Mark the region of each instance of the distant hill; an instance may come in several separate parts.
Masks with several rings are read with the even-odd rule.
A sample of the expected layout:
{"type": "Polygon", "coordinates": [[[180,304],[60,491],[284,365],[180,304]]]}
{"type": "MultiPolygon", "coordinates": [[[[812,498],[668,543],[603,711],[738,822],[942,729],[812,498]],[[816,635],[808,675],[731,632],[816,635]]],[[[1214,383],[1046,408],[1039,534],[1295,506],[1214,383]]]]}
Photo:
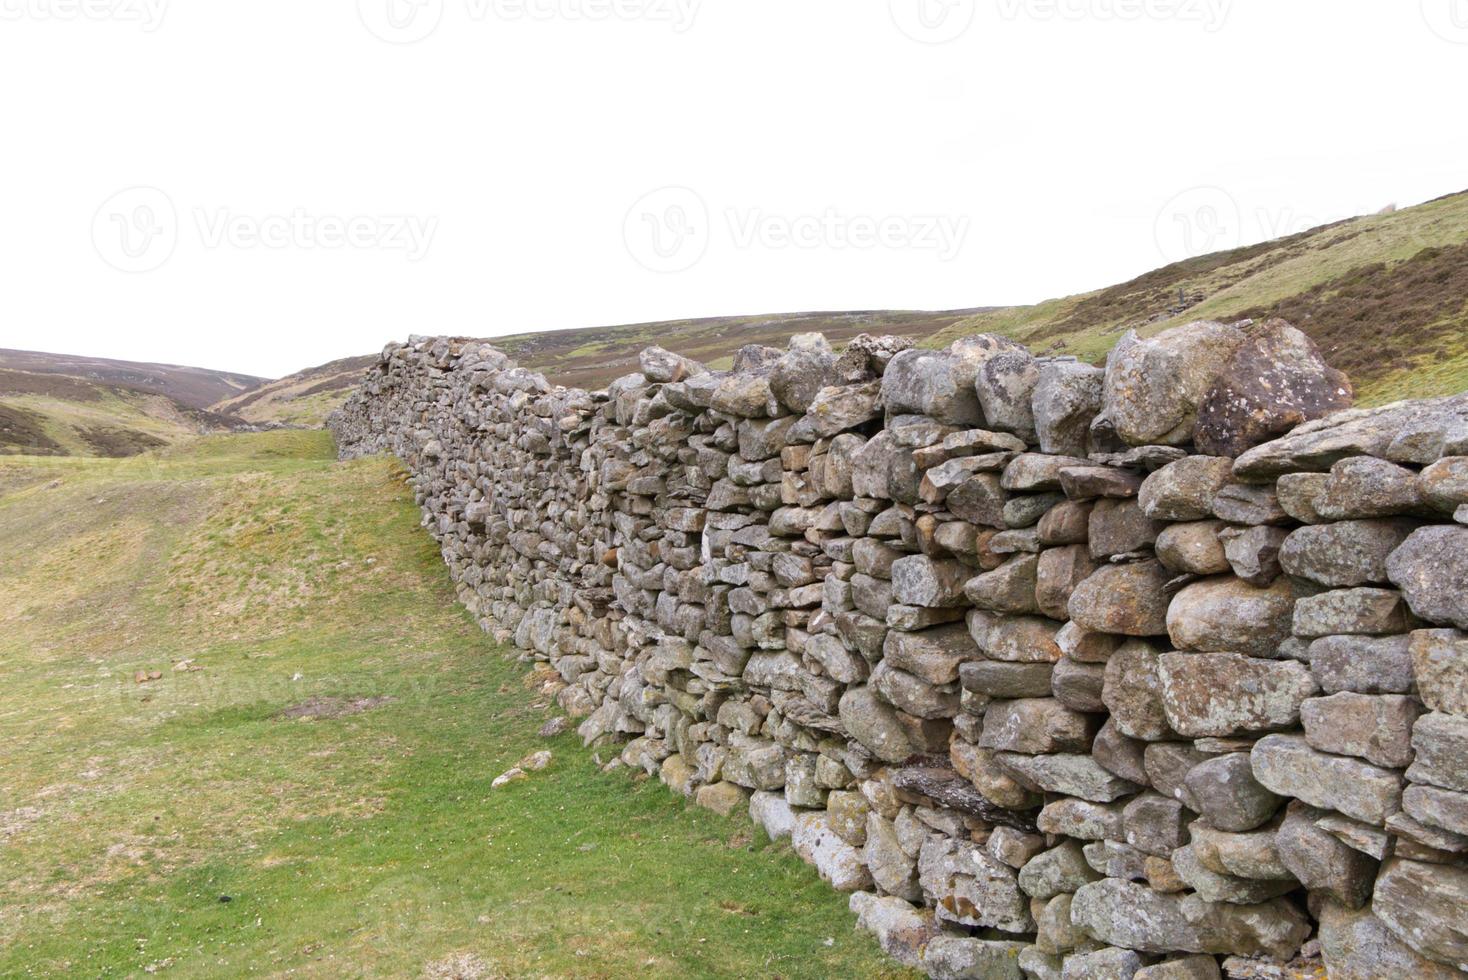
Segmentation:
{"type": "Polygon", "coordinates": [[[730,367],[733,355],[742,345],[761,344],[783,348],[795,333],[822,332],[837,348],[862,333],[899,335],[922,339],[985,310],[973,309],[947,312],[894,311],[832,312],[732,316],[568,330],[493,338],[490,342],[525,366],[544,373],[553,383],[596,390],[619,377],[637,370],[638,354],[647,346],[661,346],[717,369],[730,367]]]}
{"type": "Polygon", "coordinates": [[[1399,211],[1350,219],[1274,241],[1197,258],[1164,267],[1117,286],[1034,305],[985,311],[938,331],[925,342],[935,348],[966,334],[993,332],[1013,336],[1038,352],[1071,354],[1099,362],[1128,328],[1148,335],[1194,320],[1284,317],[1312,336],[1334,367],[1345,370],[1356,384],[1359,403],[1377,404],[1406,397],[1425,397],[1468,390],[1468,191],[1399,211]]]}
{"type": "Polygon", "coordinates": [[[257,424],[273,423],[307,427],[321,427],[329,413],[342,403],[361,380],[364,372],[378,360],[377,354],[345,358],[304,370],[275,381],[264,383],[246,392],[222,399],[212,405],[212,410],[257,424]]]}
{"type": "Polygon", "coordinates": [[[27,351],[0,349],[0,369],[36,374],[61,375],[110,386],[118,386],[165,395],[190,408],[207,409],[215,403],[251,390],[269,380],[248,375],[199,368],[27,351]]]}
{"type": "Polygon", "coordinates": [[[125,457],[168,446],[200,434],[230,431],[241,426],[239,421],[193,407],[168,395],[143,389],[54,373],[29,372],[0,368],[0,454],[12,455],[125,457]]]}

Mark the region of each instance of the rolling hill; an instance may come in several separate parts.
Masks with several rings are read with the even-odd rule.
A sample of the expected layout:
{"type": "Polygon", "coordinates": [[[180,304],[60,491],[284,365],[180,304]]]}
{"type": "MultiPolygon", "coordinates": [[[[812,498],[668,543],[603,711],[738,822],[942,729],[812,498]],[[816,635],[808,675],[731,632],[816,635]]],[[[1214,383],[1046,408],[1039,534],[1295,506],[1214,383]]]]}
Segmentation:
{"type": "Polygon", "coordinates": [[[0,369],[36,374],[65,376],[109,387],[122,387],[166,396],[189,408],[208,409],[217,402],[257,388],[268,380],[254,376],[185,366],[136,362],[18,350],[0,349],[0,369]]]}
{"type": "Polygon", "coordinates": [[[323,426],[327,415],[344,401],[369,367],[377,362],[376,354],[341,359],[262,384],[248,391],[225,398],[212,405],[213,412],[237,417],[247,422],[258,424],[272,423],[316,428],[323,426]]]}
{"type": "Polygon", "coordinates": [[[202,434],[228,431],[242,427],[240,421],[187,405],[168,394],[55,373],[38,373],[0,368],[0,455],[125,457],[169,446],[202,434]]]}
{"type": "Polygon", "coordinates": [[[1468,389],[1468,191],[1408,209],[1346,220],[1274,241],[1192,259],[1150,272],[1129,282],[1085,294],[976,314],[937,332],[925,343],[937,347],[966,334],[992,332],[1013,336],[1038,352],[1074,355],[1099,362],[1128,328],[1148,335],[1194,320],[1284,317],[1312,336],[1333,366],[1346,371],[1355,382],[1360,404],[1378,404],[1406,397],[1427,397],[1468,389]]]}

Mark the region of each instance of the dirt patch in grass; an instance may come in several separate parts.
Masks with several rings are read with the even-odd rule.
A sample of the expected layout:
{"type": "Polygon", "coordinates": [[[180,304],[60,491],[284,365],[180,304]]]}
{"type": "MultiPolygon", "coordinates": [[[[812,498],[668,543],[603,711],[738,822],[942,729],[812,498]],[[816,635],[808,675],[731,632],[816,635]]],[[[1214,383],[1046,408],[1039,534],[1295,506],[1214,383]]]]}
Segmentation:
{"type": "Polygon", "coordinates": [[[43,417],[30,411],[0,404],[0,451],[33,455],[65,455],[64,449],[46,434],[43,424],[43,417]]]}
{"type": "Polygon", "coordinates": [[[313,697],[305,701],[287,708],[278,713],[277,718],[292,720],[305,719],[332,719],[361,713],[395,702],[395,698],[388,696],[351,699],[332,697],[313,697]]]}
{"type": "Polygon", "coordinates": [[[133,456],[168,445],[167,441],[141,431],[105,426],[78,428],[78,433],[96,455],[111,458],[123,458],[133,456]]]}

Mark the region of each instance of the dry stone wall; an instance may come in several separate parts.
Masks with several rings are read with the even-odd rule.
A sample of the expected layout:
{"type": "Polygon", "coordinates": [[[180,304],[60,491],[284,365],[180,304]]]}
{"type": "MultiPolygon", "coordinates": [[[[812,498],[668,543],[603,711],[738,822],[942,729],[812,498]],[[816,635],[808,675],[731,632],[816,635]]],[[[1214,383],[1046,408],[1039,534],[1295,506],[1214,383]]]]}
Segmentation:
{"type": "Polygon", "coordinates": [[[911,350],[904,339],[861,337],[838,355],[817,335],[795,337],[787,351],[749,346],[721,373],[655,348],[604,393],[556,388],[483,342],[435,337],[392,346],[331,425],[344,456],[392,452],[404,460],[463,601],[485,627],[560,675],[559,701],[588,742],[618,743],[621,763],[657,775],[675,791],[719,812],[742,810],[814,865],[893,956],[937,978],[1319,976],[1320,956],[1334,977],[1463,976],[1468,952],[1468,396],[1351,411],[1351,389],[1298,330],[1273,323],[1197,323],[1146,340],[1128,334],[1103,368],[1034,355],[1000,336],[968,337],[945,351],[911,350]]]}

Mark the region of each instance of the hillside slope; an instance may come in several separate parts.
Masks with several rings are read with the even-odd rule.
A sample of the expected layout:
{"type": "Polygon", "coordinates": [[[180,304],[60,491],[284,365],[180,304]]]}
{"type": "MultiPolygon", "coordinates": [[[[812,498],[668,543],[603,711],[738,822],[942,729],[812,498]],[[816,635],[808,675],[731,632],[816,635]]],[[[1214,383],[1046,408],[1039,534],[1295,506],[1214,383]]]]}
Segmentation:
{"type": "Polygon", "coordinates": [[[341,405],[360,381],[365,371],[378,360],[376,354],[341,359],[266,383],[246,392],[223,399],[213,405],[212,410],[218,413],[235,416],[251,423],[262,424],[272,423],[315,428],[321,428],[330,412],[341,405]]]}
{"type": "Polygon", "coordinates": [[[186,405],[165,394],[54,373],[37,373],[0,368],[0,455],[125,457],[170,445],[206,433],[227,431],[239,426],[238,421],[186,405]]]}
{"type": "Polygon", "coordinates": [[[1351,219],[1274,241],[1179,262],[1110,288],[1030,306],[988,311],[965,319],[927,338],[927,346],[942,346],[967,333],[996,332],[1017,338],[1038,352],[1074,355],[1098,362],[1128,328],[1151,334],[1194,320],[1284,317],[1312,336],[1334,366],[1349,372],[1363,404],[1452,393],[1468,387],[1468,192],[1464,192],[1401,211],[1351,219]]]}
{"type": "Polygon", "coordinates": [[[208,438],[140,460],[0,460],[0,822],[0,977],[466,977],[902,976],[867,934],[855,932],[845,903],[787,848],[756,838],[750,824],[689,807],[656,782],[603,771],[574,734],[538,738],[552,706],[545,678],[490,642],[461,607],[397,464],[382,457],[339,465],[326,433],[296,431],[208,438]],[[550,748],[550,767],[497,790],[489,783],[529,753],[550,748]]]}
{"type": "Polygon", "coordinates": [[[122,387],[164,395],[189,408],[204,410],[220,401],[254,389],[268,380],[254,376],[190,367],[5,349],[0,349],[0,369],[36,374],[68,376],[108,387],[122,387]]]}

